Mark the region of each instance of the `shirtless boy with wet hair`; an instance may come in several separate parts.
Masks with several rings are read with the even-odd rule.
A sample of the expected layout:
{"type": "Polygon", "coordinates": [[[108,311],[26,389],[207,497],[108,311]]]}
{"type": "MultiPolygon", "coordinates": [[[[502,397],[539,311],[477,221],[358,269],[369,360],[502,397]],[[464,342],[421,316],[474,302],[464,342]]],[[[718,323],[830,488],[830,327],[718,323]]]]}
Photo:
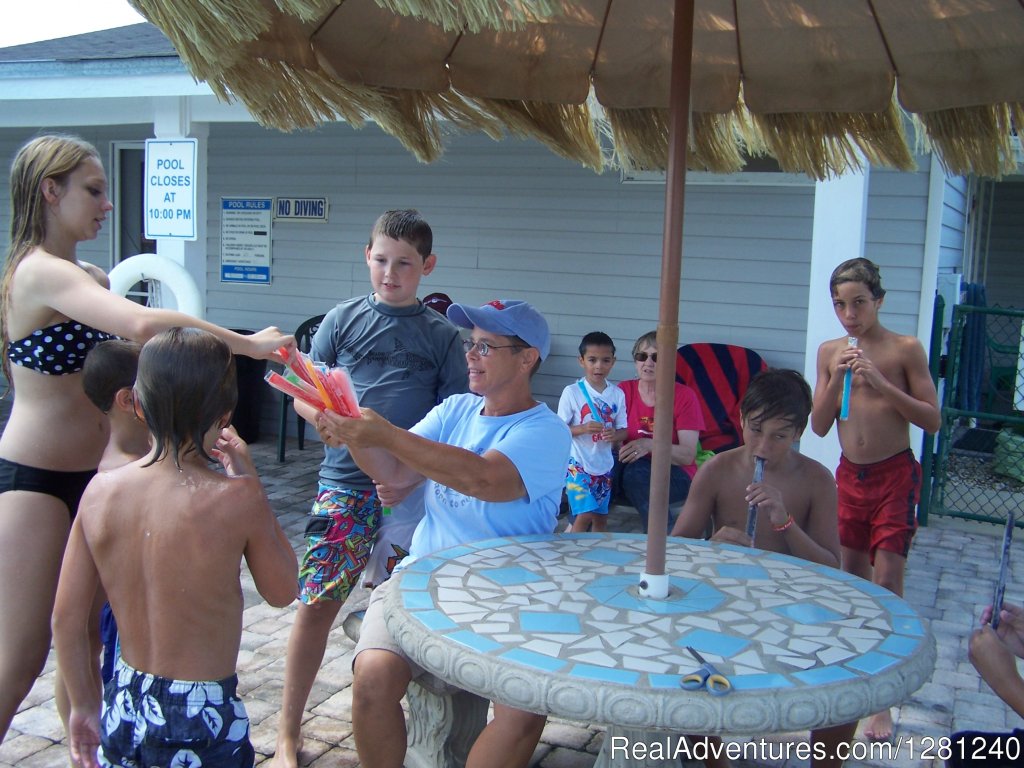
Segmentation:
{"type": "Polygon", "coordinates": [[[834,567],[839,567],[839,542],[836,525],[836,488],[831,473],[820,463],[795,451],[793,447],[805,429],[812,402],[810,387],[799,373],[791,370],[771,369],[758,374],[751,382],[740,406],[744,442],[741,446],[717,455],[705,462],[695,477],[690,493],[672,533],[693,538],[701,537],[710,521],[713,526],[713,539],[750,547],[752,542],[745,532],[749,505],[757,504],[758,512],[754,539],[758,548],[782,553],[834,567]],[[764,475],[761,482],[751,483],[756,458],[764,459],[764,475]]]}
{"type": "MultiPolygon", "coordinates": [[[[817,378],[811,422],[814,433],[824,437],[836,423],[842,453],[836,473],[839,495],[838,513],[843,569],[902,595],[906,559],[916,527],[916,510],[921,488],[921,468],[910,448],[909,425],[914,424],[930,434],[938,431],[941,421],[935,386],[930,375],[926,353],[916,337],[898,334],[885,328],[877,318],[885,297],[878,266],[864,257],[842,262],[833,272],[829,284],[835,312],[846,335],[820,344],[817,357],[817,378]],[[847,419],[840,419],[845,373],[852,372],[847,419]]],[[[872,716],[864,732],[872,740],[889,740],[893,727],[889,711],[872,716]]]]}
{"type": "Polygon", "coordinates": [[[57,659],[70,698],[69,745],[74,764],[89,768],[99,765],[214,765],[224,768],[251,768],[255,759],[244,706],[237,695],[236,663],[241,640],[243,601],[239,565],[244,558],[259,593],[272,605],[283,608],[296,598],[297,559],[269,504],[246,445],[228,425],[237,397],[235,367],[229,346],[208,331],[174,327],[151,338],[140,352],[134,400],[153,438],[148,456],[94,477],[83,496],[64,557],[53,618],[57,659]],[[86,630],[95,594],[104,588],[118,623],[122,649],[101,706],[86,630]],[[224,466],[224,474],[208,466],[212,455],[224,466]]]}
{"type": "MultiPolygon", "coordinates": [[[[672,534],[695,538],[702,538],[710,522],[713,530],[712,540],[778,552],[838,568],[840,563],[840,548],[836,517],[836,484],[828,468],[793,449],[803,434],[812,406],[811,389],[799,372],[791,370],[770,369],[753,377],[740,405],[743,445],[708,459],[698,471],[672,534]],[[754,541],[745,533],[749,505],[758,505],[754,541]],[[765,460],[762,481],[752,482],[756,458],[765,460]]],[[[812,742],[821,742],[825,759],[814,759],[815,768],[842,763],[834,758],[839,743],[853,738],[856,722],[814,730],[811,735],[812,742]]],[[[708,761],[709,766],[726,764],[708,761]]]]}

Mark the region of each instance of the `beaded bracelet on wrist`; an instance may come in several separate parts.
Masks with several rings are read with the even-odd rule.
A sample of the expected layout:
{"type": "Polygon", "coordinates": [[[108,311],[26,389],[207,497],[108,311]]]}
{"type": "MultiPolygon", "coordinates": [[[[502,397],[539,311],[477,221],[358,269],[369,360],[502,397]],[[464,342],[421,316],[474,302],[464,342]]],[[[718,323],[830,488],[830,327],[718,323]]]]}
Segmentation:
{"type": "Polygon", "coordinates": [[[777,532],[783,532],[790,528],[794,524],[794,520],[792,516],[788,514],[786,521],[782,524],[778,526],[773,526],[773,530],[777,532]]]}

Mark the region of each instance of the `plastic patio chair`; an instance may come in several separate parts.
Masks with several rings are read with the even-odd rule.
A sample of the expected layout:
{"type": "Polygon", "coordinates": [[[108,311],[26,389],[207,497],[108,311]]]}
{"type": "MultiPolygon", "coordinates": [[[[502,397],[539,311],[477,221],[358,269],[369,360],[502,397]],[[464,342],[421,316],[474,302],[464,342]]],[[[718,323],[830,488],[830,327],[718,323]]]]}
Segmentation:
{"type": "MultiPolygon", "coordinates": [[[[312,339],[325,315],[321,314],[312,317],[303,322],[294,333],[299,350],[306,353],[310,352],[312,339]]],[[[278,437],[278,462],[285,462],[285,449],[287,433],[287,420],[292,398],[281,392],[282,397],[278,437]]],[[[306,422],[302,417],[296,414],[298,446],[300,450],[304,449],[305,428],[306,422]]]]}
{"type": "Polygon", "coordinates": [[[753,376],[769,367],[757,352],[744,347],[718,343],[695,343],[679,346],[676,362],[676,380],[697,392],[706,425],[699,438],[702,449],[721,452],[737,447],[743,443],[739,407],[748,385],[753,376]]]}

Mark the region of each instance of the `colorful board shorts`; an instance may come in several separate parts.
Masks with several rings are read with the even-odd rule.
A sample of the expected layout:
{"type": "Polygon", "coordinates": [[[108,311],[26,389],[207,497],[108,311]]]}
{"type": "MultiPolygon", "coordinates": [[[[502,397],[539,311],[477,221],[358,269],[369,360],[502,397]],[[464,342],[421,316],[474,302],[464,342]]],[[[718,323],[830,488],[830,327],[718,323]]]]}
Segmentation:
{"type": "Polygon", "coordinates": [[[113,679],[106,685],[101,718],[101,743],[98,753],[98,763],[106,768],[147,768],[154,766],[173,768],[250,768],[254,763],[255,753],[249,738],[249,720],[243,702],[236,696],[237,676],[211,682],[175,681],[135,670],[119,658],[116,662],[113,679]]]}
{"type": "Polygon", "coordinates": [[[836,473],[838,488],[838,517],[840,541],[843,547],[869,553],[873,564],[876,550],[881,549],[906,557],[917,526],[916,509],[920,494],[922,470],[910,449],[882,461],[866,465],[856,464],[841,456],[836,473]]]}
{"type": "Polygon", "coordinates": [[[374,490],[355,490],[321,485],[307,520],[305,532],[307,547],[299,569],[299,597],[306,605],[328,600],[344,602],[357,583],[366,564],[379,527],[381,511],[380,503],[374,490]]]}
{"type": "Polygon", "coordinates": [[[611,474],[599,475],[592,475],[586,472],[583,466],[574,459],[570,459],[566,479],[566,496],[573,516],[585,513],[608,514],[611,497],[611,474]]]}

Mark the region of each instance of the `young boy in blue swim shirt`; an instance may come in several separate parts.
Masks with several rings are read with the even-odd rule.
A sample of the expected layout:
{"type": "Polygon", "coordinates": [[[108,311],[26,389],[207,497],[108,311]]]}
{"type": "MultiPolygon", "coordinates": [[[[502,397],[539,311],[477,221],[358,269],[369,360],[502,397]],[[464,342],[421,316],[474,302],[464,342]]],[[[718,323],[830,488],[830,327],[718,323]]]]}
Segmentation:
{"type": "Polygon", "coordinates": [[[245,708],[236,693],[236,666],[241,637],[243,602],[239,566],[244,558],[258,591],[272,605],[283,608],[296,598],[296,557],[270,506],[246,445],[228,425],[237,397],[234,361],[227,344],[203,330],[173,328],[152,338],[141,350],[135,391],[138,413],[151,430],[152,448],[145,458],[97,475],[86,488],[65,553],[53,617],[58,664],[70,697],[69,742],[72,759],[84,768],[112,765],[207,765],[247,768],[255,763],[245,708]],[[86,631],[95,594],[102,587],[118,620],[121,652],[101,707],[93,681],[95,672],[86,631]],[[213,456],[224,466],[223,474],[209,467],[213,456]]]}

